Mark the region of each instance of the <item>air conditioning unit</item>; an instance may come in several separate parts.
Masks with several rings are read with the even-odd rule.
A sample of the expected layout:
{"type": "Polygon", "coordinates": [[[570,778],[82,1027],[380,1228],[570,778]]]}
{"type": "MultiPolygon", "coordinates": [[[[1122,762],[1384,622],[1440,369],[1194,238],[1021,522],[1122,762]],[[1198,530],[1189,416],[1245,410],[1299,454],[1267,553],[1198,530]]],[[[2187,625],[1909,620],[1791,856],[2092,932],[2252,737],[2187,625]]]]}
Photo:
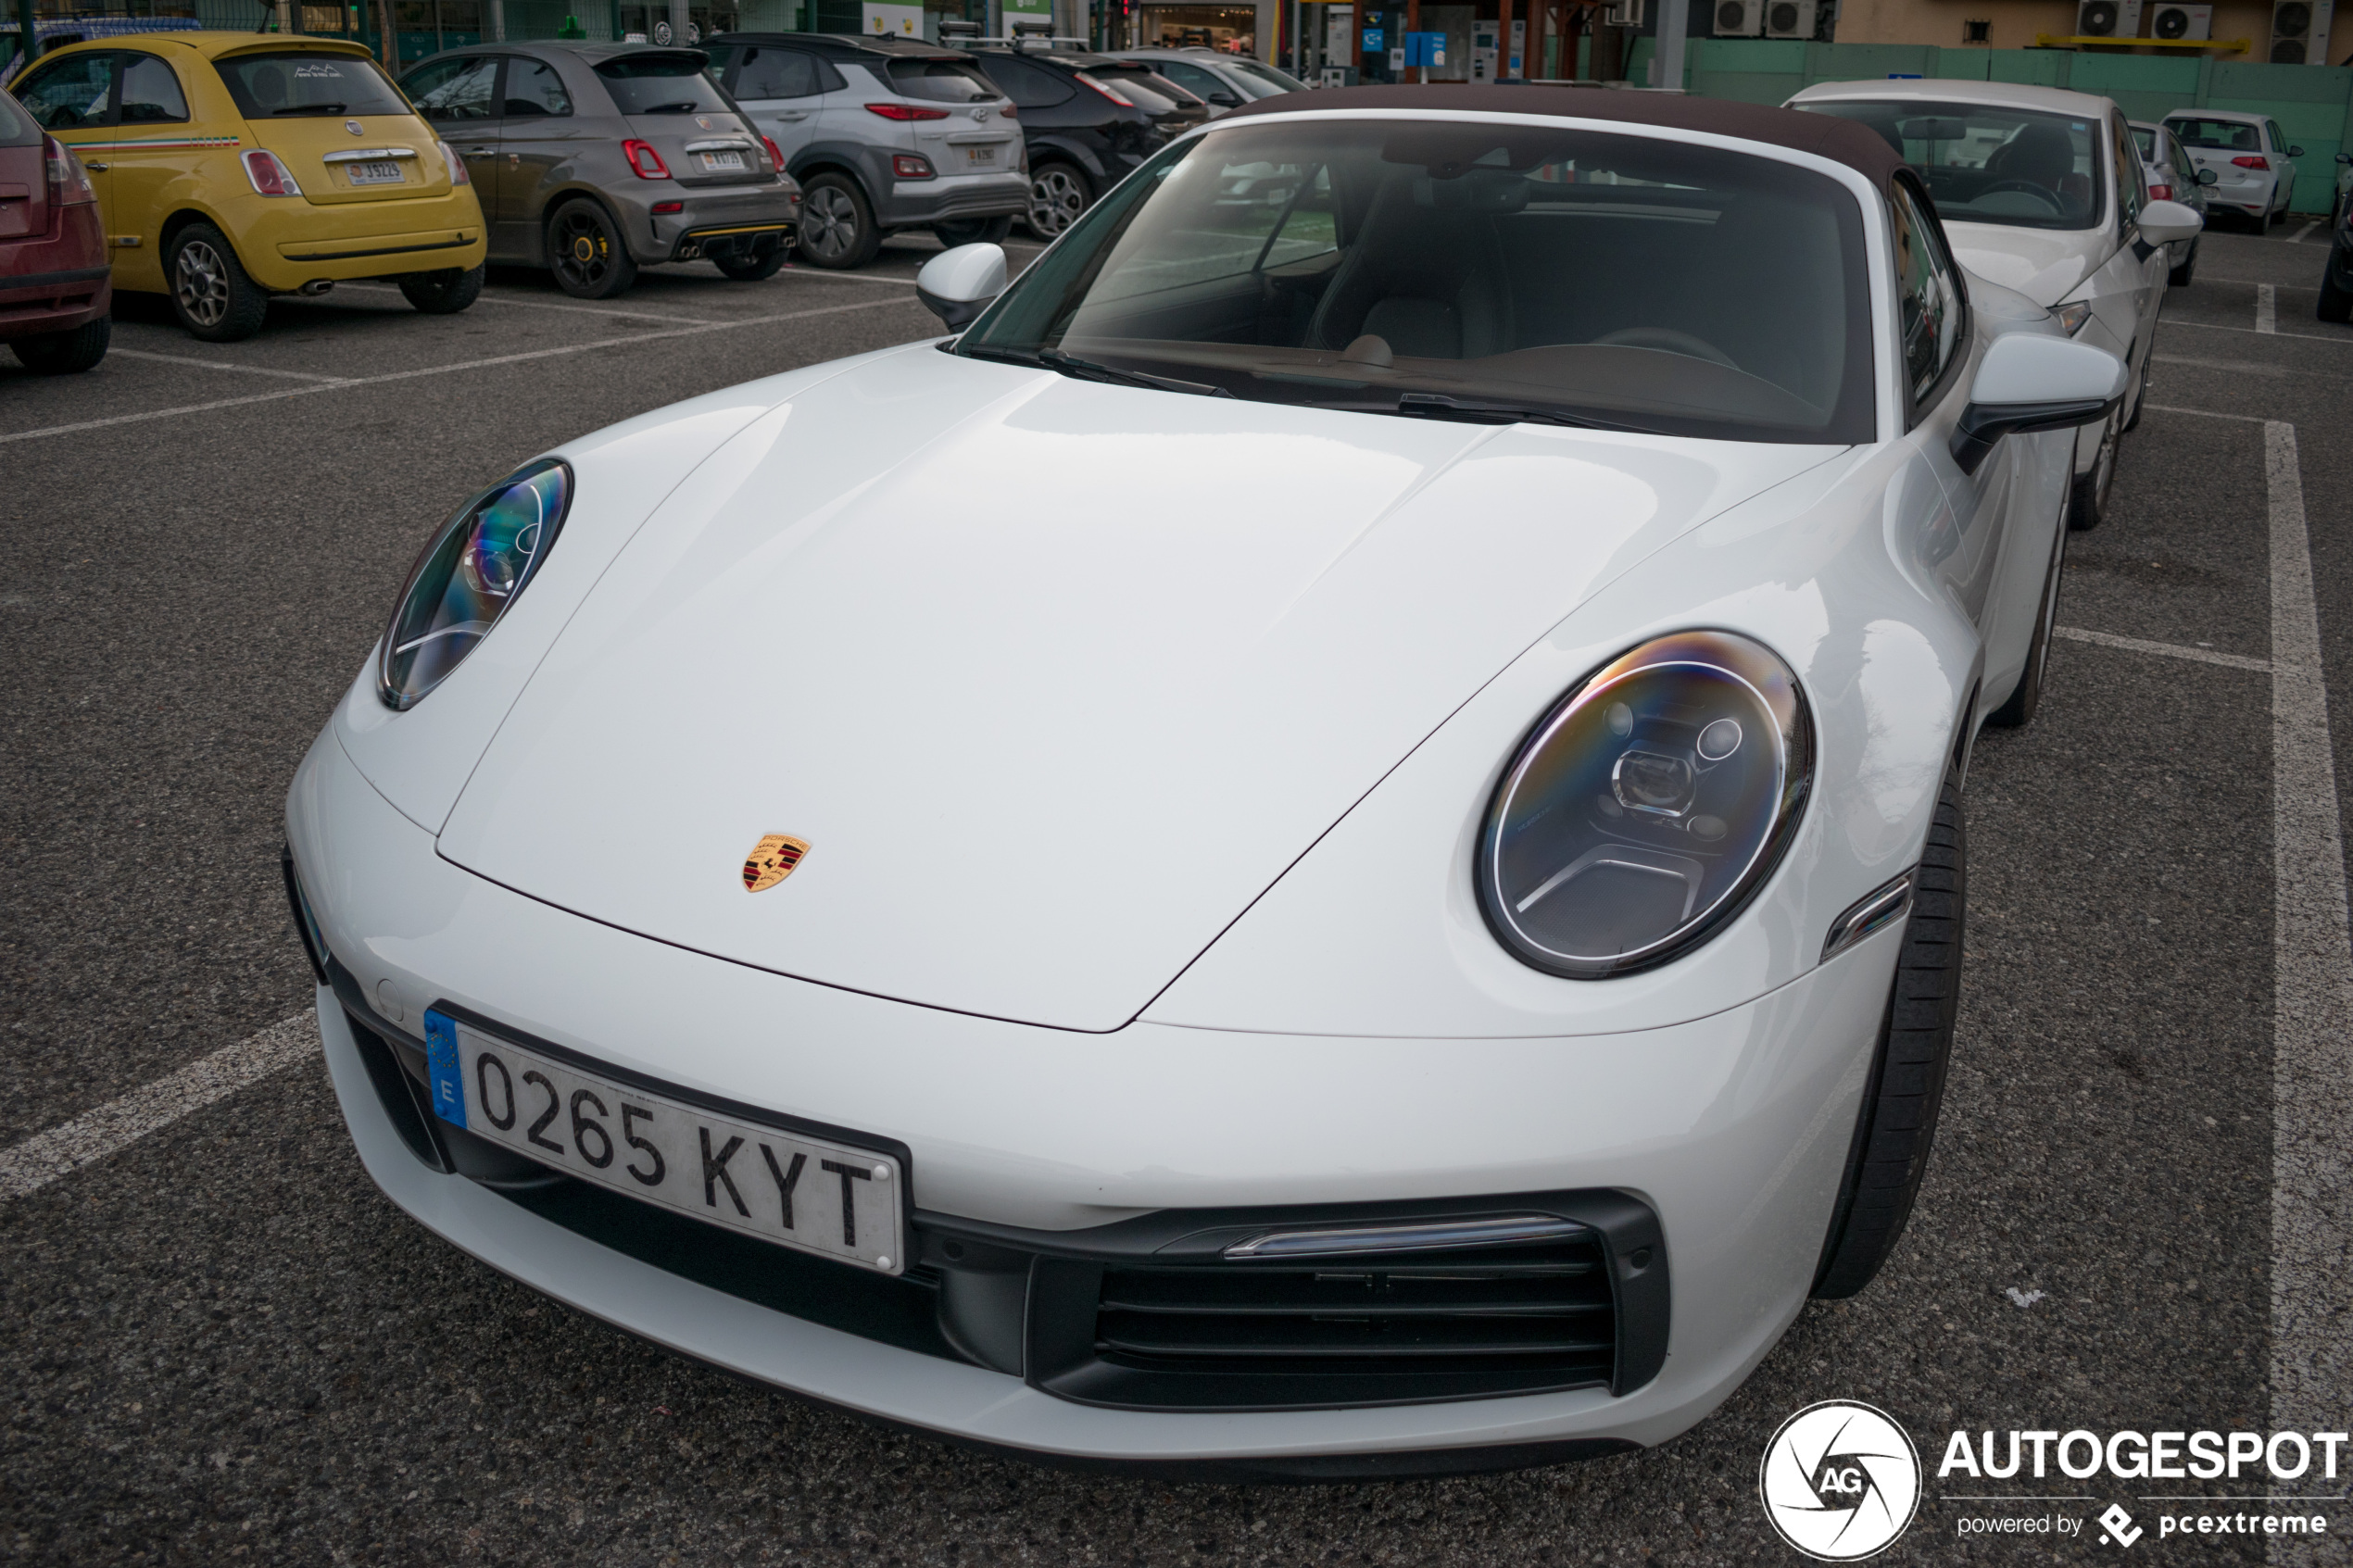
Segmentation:
{"type": "Polygon", "coordinates": [[[1816,35],[1821,6],[1815,0],[1766,0],[1764,7],[1764,34],[1767,38],[1812,40],[1816,35]]]}
{"type": "Polygon", "coordinates": [[[1718,37],[1756,37],[1762,31],[1766,0],[1713,0],[1713,35],[1718,37]]]}
{"type": "Polygon", "coordinates": [[[2324,65],[2333,17],[2333,0],[2275,0],[2269,58],[2270,63],[2324,65]]]}
{"type": "Polygon", "coordinates": [[[1602,8],[1601,19],[1602,25],[1640,30],[1644,24],[1646,0],[1612,0],[1602,8]]]}
{"type": "Polygon", "coordinates": [[[2151,16],[2149,36],[2159,41],[2204,42],[2211,39],[2213,6],[2209,4],[2161,4],[2155,6],[2151,16]]]}
{"type": "Polygon", "coordinates": [[[2079,37],[2131,39],[2139,33],[2142,0],[2080,0],[2076,31],[2079,37]]]}

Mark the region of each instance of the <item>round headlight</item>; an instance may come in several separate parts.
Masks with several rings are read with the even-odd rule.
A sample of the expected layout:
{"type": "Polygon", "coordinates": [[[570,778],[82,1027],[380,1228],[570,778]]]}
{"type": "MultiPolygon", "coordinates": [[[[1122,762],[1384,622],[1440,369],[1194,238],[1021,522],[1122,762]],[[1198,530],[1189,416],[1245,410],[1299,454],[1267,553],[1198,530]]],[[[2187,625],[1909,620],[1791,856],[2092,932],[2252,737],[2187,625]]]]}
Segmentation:
{"type": "Polygon", "coordinates": [[[1477,874],[1482,908],[1497,936],[1524,962],[1558,975],[1592,979],[1627,973],[1667,961],[1704,941],[1734,915],[1769,875],[1795,832],[1813,766],[1812,722],[1796,678],[1780,659],[1750,639],[1721,632],[1689,632],[1652,641],[1617,659],[1580,682],[1533,730],[1504,776],[1488,813],[1477,874]]]}
{"type": "Polygon", "coordinates": [[[439,684],[479,644],[527,584],[554,542],[566,514],[573,489],[573,472],[561,461],[549,459],[530,466],[466,502],[430,542],[410,572],[380,649],[380,696],[394,710],[407,710],[439,684]]]}

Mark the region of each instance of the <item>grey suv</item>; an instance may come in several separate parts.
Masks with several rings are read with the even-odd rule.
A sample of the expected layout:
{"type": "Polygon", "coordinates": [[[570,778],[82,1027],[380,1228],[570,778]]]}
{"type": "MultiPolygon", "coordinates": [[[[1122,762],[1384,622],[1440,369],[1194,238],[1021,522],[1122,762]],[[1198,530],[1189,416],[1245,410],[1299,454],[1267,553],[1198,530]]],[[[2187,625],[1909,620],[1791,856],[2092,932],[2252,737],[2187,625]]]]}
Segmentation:
{"type": "Polygon", "coordinates": [[[709,258],[728,277],[749,281],[771,276],[786,263],[800,210],[800,192],[779,167],[779,157],[709,74],[703,51],[615,44],[547,42],[452,50],[422,59],[400,80],[404,92],[466,162],[489,229],[489,261],[550,268],[563,290],[584,299],[608,297],[628,289],[641,265],[709,258]]]}
{"type": "Polygon", "coordinates": [[[1000,240],[1029,201],[1023,129],[1013,106],[966,53],[911,40],[836,34],[738,32],[717,35],[704,44],[721,79],[763,134],[773,140],[806,194],[799,237],[801,260],[840,270],[865,264],[890,231],[929,227],[946,245],[1000,240]]]}

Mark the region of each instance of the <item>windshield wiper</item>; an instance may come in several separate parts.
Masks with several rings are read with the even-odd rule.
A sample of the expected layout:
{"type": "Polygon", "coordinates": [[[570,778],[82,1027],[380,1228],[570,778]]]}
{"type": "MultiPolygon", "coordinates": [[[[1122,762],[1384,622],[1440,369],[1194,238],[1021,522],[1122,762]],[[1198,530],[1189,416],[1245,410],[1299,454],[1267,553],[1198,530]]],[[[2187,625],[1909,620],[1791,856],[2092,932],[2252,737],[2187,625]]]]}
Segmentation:
{"type": "Polygon", "coordinates": [[[1208,396],[1233,397],[1232,392],[1221,386],[1114,368],[1051,348],[1038,349],[1033,362],[1076,378],[1208,396]]]}
{"type": "Polygon", "coordinates": [[[338,114],[344,113],[346,106],[341,102],[331,102],[285,107],[271,110],[272,116],[303,116],[338,114]]]}
{"type": "Polygon", "coordinates": [[[1666,433],[1650,427],[1543,408],[1431,394],[1407,393],[1400,395],[1394,411],[1404,415],[1482,422],[1527,422],[1622,433],[1654,434],[1666,433]]]}

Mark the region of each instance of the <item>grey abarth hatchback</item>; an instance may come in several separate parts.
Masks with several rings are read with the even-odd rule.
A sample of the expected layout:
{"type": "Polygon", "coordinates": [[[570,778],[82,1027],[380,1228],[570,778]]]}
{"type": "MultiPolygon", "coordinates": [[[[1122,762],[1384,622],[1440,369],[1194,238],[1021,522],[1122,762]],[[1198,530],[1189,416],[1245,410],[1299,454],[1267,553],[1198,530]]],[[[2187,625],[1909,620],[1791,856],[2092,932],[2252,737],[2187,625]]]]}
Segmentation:
{"type": "Polygon", "coordinates": [[[771,276],[786,263],[799,218],[800,191],[768,142],[709,73],[710,57],[698,50],[604,43],[543,42],[484,45],[429,56],[404,74],[400,84],[420,111],[466,161],[489,229],[489,262],[549,268],[564,291],[583,298],[609,297],[631,287],[639,266],[705,258],[729,277],[748,282],[771,276]]]}

